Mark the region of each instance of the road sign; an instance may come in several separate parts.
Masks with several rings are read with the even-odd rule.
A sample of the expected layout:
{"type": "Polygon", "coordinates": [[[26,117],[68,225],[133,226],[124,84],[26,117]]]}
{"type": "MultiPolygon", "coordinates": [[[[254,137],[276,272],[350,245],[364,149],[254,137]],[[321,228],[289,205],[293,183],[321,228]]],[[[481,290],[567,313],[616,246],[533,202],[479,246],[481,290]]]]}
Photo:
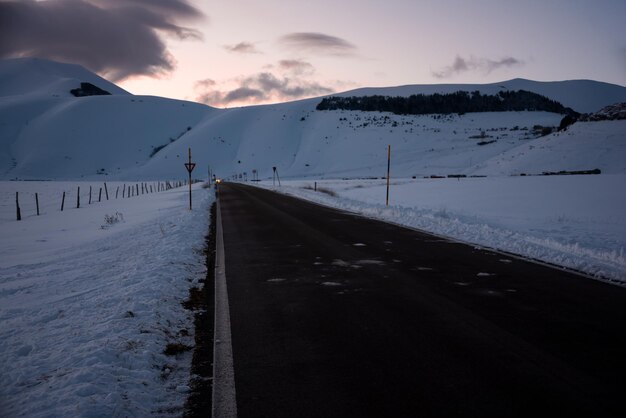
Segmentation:
{"type": "Polygon", "coordinates": [[[189,180],[188,179],[189,187],[189,210],[192,210],[192,181],[191,174],[196,165],[195,163],[192,163],[191,158],[191,148],[189,148],[188,151],[188,163],[184,163],[185,166],[188,172],[189,180]]]}

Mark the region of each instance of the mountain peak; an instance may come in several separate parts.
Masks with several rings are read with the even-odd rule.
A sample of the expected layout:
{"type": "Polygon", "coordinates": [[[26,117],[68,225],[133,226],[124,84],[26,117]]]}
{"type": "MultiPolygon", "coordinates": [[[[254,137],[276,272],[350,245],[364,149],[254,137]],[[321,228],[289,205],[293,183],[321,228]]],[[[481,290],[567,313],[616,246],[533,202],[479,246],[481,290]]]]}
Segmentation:
{"type": "Polygon", "coordinates": [[[0,60],[0,97],[24,95],[32,95],[69,97],[72,89],[80,88],[82,82],[89,83],[114,95],[129,95],[130,93],[92,72],[77,64],[62,63],[44,59],[27,57],[0,60]]]}

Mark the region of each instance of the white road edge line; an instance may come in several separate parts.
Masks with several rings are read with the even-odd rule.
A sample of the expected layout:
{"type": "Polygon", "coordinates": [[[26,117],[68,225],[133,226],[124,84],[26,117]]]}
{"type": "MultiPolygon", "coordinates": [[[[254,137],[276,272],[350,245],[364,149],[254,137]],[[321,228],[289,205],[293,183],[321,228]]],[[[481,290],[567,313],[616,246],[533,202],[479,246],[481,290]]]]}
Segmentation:
{"type": "Polygon", "coordinates": [[[212,399],[212,418],[237,418],[237,412],[235,382],[232,347],[229,307],[225,269],[225,257],[220,202],[218,197],[216,214],[216,252],[215,275],[215,306],[213,384],[212,399]]]}

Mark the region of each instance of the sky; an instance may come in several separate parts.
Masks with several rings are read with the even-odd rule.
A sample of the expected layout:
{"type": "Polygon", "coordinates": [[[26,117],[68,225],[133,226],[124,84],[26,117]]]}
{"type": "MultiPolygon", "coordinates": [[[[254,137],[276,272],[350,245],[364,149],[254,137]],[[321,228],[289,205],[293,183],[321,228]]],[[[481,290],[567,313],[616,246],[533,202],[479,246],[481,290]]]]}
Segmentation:
{"type": "Polygon", "coordinates": [[[493,83],[519,77],[541,81],[590,79],[626,86],[626,0],[400,0],[253,0],[0,0],[0,58],[32,56],[80,64],[135,94],[152,95],[202,102],[217,107],[225,107],[282,102],[365,87],[444,83],[493,83]]]}

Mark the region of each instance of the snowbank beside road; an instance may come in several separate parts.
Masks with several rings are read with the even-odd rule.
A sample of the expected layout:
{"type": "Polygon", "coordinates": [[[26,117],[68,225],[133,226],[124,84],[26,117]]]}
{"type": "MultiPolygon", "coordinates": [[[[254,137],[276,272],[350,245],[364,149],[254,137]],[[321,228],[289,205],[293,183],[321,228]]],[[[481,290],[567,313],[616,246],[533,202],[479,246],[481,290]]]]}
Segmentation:
{"type": "Polygon", "coordinates": [[[23,221],[14,221],[15,189],[25,196],[38,190],[43,201],[46,196],[57,196],[61,190],[75,189],[78,183],[34,182],[1,182],[0,188],[0,343],[2,378],[0,382],[0,411],[10,416],[103,416],[180,415],[185,401],[191,361],[191,350],[173,357],[163,354],[168,343],[193,346],[193,315],[181,306],[191,286],[206,275],[205,259],[202,251],[209,221],[208,208],[213,198],[213,193],[194,184],[194,211],[188,211],[188,193],[186,187],[124,199],[109,200],[75,209],[67,202],[63,213],[53,204],[37,217],[23,204],[23,221]],[[105,222],[105,215],[117,217],[117,221],[105,222]]]}
{"type": "MultiPolygon", "coordinates": [[[[320,203],[479,245],[498,249],[581,271],[593,276],[626,285],[626,196],[623,192],[626,181],[626,175],[501,177],[452,179],[400,179],[392,181],[389,207],[385,207],[385,180],[317,181],[318,192],[313,191],[314,181],[288,181],[276,190],[320,203]]],[[[261,186],[272,188],[271,182],[262,182],[261,186]]]]}

